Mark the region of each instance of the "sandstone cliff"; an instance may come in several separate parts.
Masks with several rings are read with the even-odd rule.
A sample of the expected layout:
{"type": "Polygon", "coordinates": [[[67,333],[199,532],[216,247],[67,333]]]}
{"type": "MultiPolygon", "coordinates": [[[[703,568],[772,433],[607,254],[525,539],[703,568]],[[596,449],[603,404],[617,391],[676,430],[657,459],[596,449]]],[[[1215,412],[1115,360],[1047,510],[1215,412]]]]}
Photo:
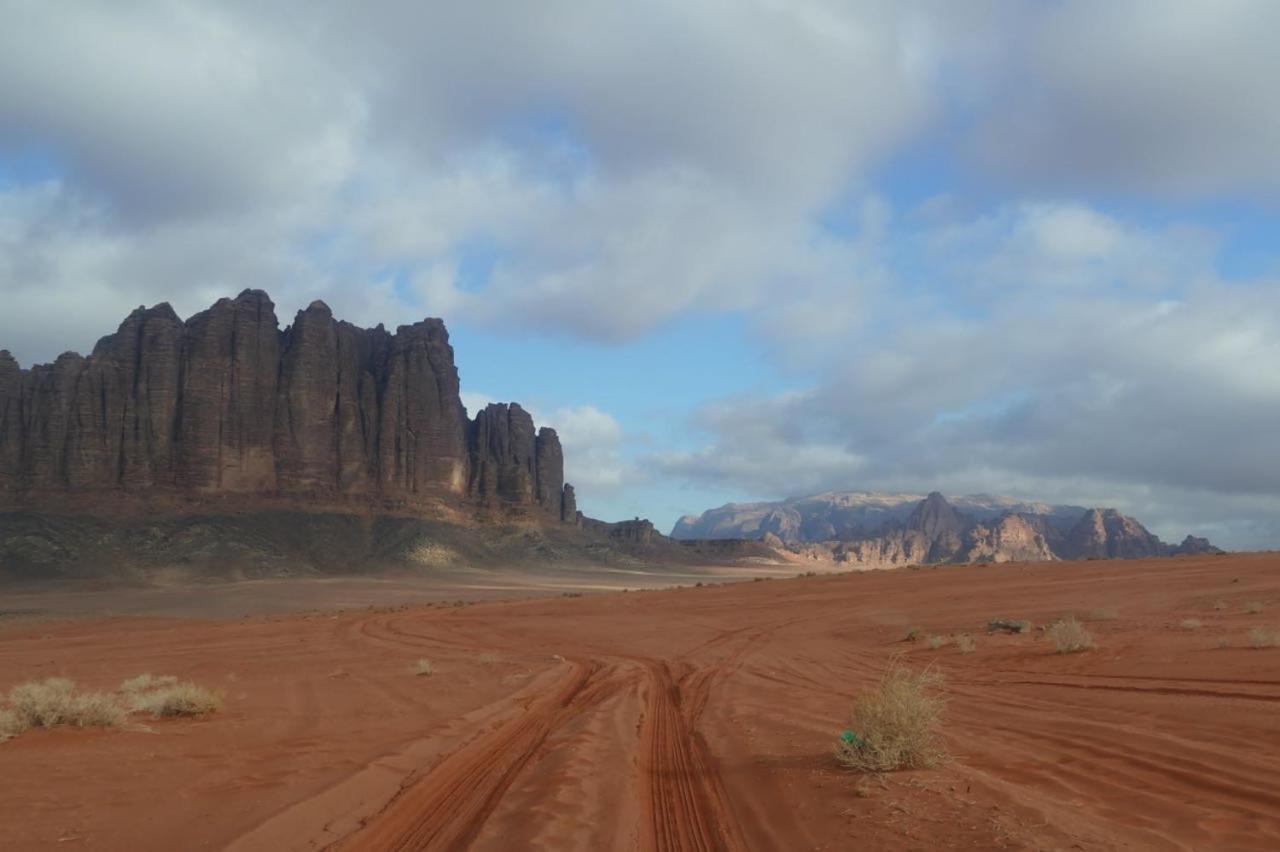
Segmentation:
{"type": "MultiPolygon", "coordinates": [[[[906,521],[926,494],[843,491],[831,492],[769,503],[735,503],[680,518],[671,531],[671,537],[679,539],[743,538],[758,539],[765,533],[772,533],[789,545],[861,539],[881,534],[906,521]]],[[[1057,505],[982,494],[949,498],[948,502],[966,517],[977,522],[995,521],[1005,514],[1014,513],[1042,519],[1065,531],[1086,511],[1084,506],[1057,505]]]]}
{"type": "Polygon", "coordinates": [[[1206,540],[1190,536],[1178,547],[1166,544],[1135,520],[1112,509],[1082,509],[979,495],[958,500],[964,512],[936,491],[906,506],[901,495],[882,495],[852,492],[832,492],[778,503],[733,504],[695,516],[685,516],[678,521],[672,537],[701,533],[712,539],[728,538],[733,531],[748,530],[746,537],[767,542],[805,558],[834,560],[867,568],[884,568],[916,564],[1060,560],[1065,559],[1118,558],[1221,552],[1206,540]],[[811,540],[811,535],[826,535],[823,540],[811,540]]]}
{"type": "Polygon", "coordinates": [[[281,331],[271,299],[261,291],[247,290],[182,322],[168,304],[136,309],[113,334],[101,339],[88,358],[69,352],[50,364],[22,370],[8,352],[0,352],[0,505],[34,508],[58,502],[87,506],[100,496],[116,503],[134,498],[286,497],[321,503],[353,503],[434,511],[480,510],[577,521],[572,489],[564,483],[562,449],[554,429],[535,430],[531,417],[517,405],[491,405],[470,421],[460,400],[458,375],[444,322],[432,318],[388,332],[381,326],[368,330],[335,320],[324,302],[314,302],[281,331]]]}

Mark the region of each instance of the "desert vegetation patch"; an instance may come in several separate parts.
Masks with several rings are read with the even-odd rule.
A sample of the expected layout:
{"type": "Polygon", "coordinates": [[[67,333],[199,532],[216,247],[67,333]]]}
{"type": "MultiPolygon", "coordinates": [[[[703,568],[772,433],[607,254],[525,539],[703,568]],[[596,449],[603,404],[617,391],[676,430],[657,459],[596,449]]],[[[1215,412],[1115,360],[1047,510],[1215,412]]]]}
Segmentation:
{"type": "Polygon", "coordinates": [[[183,683],[173,676],[155,676],[146,674],[124,681],[116,692],[82,690],[67,678],[56,677],[19,684],[0,698],[0,741],[10,739],[30,729],[62,727],[117,727],[124,724],[131,713],[149,713],[155,717],[198,716],[214,712],[222,708],[222,695],[192,683],[183,683]]]}
{"type": "Polygon", "coordinates": [[[1076,653],[1091,649],[1095,645],[1092,633],[1077,619],[1073,615],[1054,622],[1047,628],[1047,634],[1057,653],[1076,653]]]}
{"type": "Polygon", "coordinates": [[[940,733],[941,719],[945,706],[944,679],[940,673],[931,668],[915,672],[895,662],[878,685],[857,694],[851,714],[851,727],[842,734],[836,748],[836,756],[843,765],[859,771],[878,772],[935,766],[948,758],[940,733]]]}

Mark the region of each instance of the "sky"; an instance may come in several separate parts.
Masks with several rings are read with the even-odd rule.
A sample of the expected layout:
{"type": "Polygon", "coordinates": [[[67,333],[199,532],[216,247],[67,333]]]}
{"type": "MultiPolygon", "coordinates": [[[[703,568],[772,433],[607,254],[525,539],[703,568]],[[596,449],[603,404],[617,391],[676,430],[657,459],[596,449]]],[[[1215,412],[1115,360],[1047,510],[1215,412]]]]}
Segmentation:
{"type": "Polygon", "coordinates": [[[581,508],[597,518],[649,517],[665,530],[679,517],[731,501],[768,500],[832,489],[988,493],[1122,509],[1170,540],[1192,532],[1233,548],[1280,547],[1280,85],[1280,4],[1269,0],[922,0],[916,3],[789,0],[367,2],[0,2],[0,342],[25,366],[89,348],[136,306],[169,301],[184,317],[249,286],[270,292],[283,322],[318,297],[351,322],[392,325],[443,316],[452,336],[467,406],[514,399],[560,431],[581,508]]]}

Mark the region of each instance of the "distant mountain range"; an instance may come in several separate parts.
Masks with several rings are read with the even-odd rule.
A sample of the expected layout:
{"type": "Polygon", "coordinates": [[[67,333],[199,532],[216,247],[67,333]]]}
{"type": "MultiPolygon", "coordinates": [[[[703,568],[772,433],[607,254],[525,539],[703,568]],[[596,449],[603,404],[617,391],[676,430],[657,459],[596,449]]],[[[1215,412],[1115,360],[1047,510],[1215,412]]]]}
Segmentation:
{"type": "Polygon", "coordinates": [[[860,492],[828,492],[816,495],[769,503],[731,504],[679,519],[670,535],[676,539],[756,539],[804,555],[872,567],[889,567],[908,564],[1023,561],[1050,561],[1064,559],[1119,558],[1221,552],[1205,539],[1187,536],[1180,545],[1165,544],[1138,521],[1113,509],[1048,504],[987,495],[972,495],[948,499],[938,492],[925,495],[860,492]]]}

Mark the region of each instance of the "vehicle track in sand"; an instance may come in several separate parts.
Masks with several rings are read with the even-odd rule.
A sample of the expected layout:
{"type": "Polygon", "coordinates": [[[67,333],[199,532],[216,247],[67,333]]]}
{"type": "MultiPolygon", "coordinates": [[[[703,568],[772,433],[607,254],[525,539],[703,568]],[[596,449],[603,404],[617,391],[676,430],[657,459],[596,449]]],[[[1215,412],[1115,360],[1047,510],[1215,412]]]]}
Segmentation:
{"type": "Polygon", "coordinates": [[[417,779],[407,779],[400,792],[357,833],[339,843],[337,848],[371,850],[463,849],[475,837],[511,782],[535,754],[549,733],[566,719],[585,710],[607,695],[612,685],[596,663],[568,662],[569,671],[551,690],[530,700],[522,715],[444,758],[431,770],[417,779]]]}
{"type": "MultiPolygon", "coordinates": [[[[543,693],[528,700],[522,715],[458,749],[419,776],[406,778],[399,793],[357,831],[342,840],[336,848],[365,850],[458,849],[475,841],[509,789],[521,776],[533,776],[536,763],[550,760],[552,734],[571,725],[584,729],[574,746],[576,751],[604,750],[604,742],[583,742],[607,729],[588,717],[617,712],[600,706],[610,697],[625,692],[624,700],[636,702],[636,739],[629,747],[634,759],[630,806],[639,822],[632,834],[643,849],[727,852],[746,848],[715,764],[695,726],[716,680],[739,663],[750,647],[772,632],[769,628],[722,632],[693,650],[729,649],[713,664],[699,667],[689,662],[628,656],[581,659],[569,662],[570,672],[543,693]]],[[[528,780],[537,786],[534,799],[564,798],[564,791],[547,788],[565,780],[528,780]]],[[[378,627],[400,632],[385,622],[378,627]]]]}

